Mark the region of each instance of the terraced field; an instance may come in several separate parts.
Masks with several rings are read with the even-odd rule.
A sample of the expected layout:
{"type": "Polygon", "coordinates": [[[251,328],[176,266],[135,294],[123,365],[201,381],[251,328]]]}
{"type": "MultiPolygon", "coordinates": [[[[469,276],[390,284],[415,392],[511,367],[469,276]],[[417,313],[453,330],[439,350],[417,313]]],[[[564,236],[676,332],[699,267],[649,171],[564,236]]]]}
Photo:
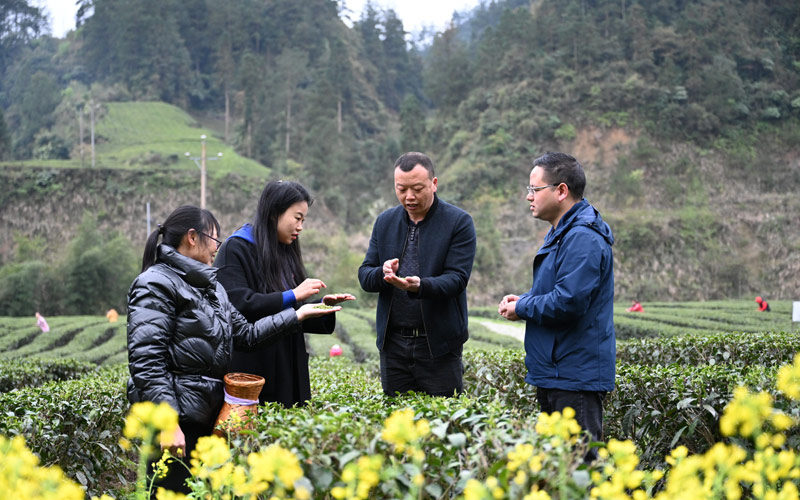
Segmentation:
{"type": "MultiPolygon", "coordinates": [[[[791,301],[780,301],[771,303],[772,312],[766,313],[758,312],[754,303],[742,300],[680,303],[645,303],[643,313],[626,312],[626,305],[618,304],[615,308],[615,325],[618,340],[662,336],[689,335],[707,335],[723,332],[753,333],[762,332],[800,332],[800,324],[791,323],[791,301]]],[[[110,324],[104,316],[65,316],[48,318],[51,331],[43,334],[32,317],[0,317],[0,360],[43,359],[71,359],[102,365],[112,365],[126,362],[126,330],[124,320],[110,324]]],[[[337,317],[337,327],[333,335],[307,335],[309,350],[314,356],[327,356],[332,346],[338,343],[343,349],[343,356],[359,362],[377,359],[377,350],[375,344],[375,310],[345,308],[337,317]]],[[[522,348],[521,342],[513,337],[497,334],[485,325],[494,323],[523,329],[523,323],[510,323],[499,320],[494,307],[483,307],[470,310],[475,315],[470,322],[470,339],[465,346],[466,351],[473,351],[522,348]]]]}

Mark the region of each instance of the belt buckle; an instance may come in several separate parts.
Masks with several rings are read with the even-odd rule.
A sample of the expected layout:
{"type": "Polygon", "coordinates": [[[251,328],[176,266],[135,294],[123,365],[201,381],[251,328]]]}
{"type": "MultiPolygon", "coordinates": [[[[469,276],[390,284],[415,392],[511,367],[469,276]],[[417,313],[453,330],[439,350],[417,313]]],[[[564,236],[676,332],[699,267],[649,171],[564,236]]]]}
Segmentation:
{"type": "Polygon", "coordinates": [[[401,330],[401,336],[408,338],[416,338],[422,336],[422,329],[420,328],[407,328],[409,329],[405,329],[401,330]],[[405,335],[404,332],[408,332],[405,335]]]}

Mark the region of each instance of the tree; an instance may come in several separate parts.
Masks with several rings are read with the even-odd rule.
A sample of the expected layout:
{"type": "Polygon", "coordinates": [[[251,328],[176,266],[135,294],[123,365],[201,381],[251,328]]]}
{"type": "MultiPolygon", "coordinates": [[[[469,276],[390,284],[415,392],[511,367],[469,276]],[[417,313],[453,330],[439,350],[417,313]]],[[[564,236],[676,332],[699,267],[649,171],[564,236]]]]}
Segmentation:
{"type": "Polygon", "coordinates": [[[284,153],[287,159],[291,156],[291,137],[293,124],[292,119],[292,108],[299,84],[305,79],[308,71],[308,54],[296,49],[290,48],[283,51],[276,60],[275,69],[276,73],[283,82],[282,90],[285,104],[284,115],[285,148],[284,153]]]}
{"type": "Polygon", "coordinates": [[[441,33],[437,34],[431,47],[424,74],[424,78],[427,94],[432,100],[434,105],[446,109],[453,109],[467,96],[472,85],[472,67],[471,60],[463,43],[458,40],[456,28],[452,26],[441,33]]]}
{"type": "Polygon", "coordinates": [[[3,111],[1,106],[0,108],[0,160],[4,160],[10,158],[11,148],[11,139],[9,131],[5,121],[3,111]]]}
{"type": "Polygon", "coordinates": [[[195,88],[195,76],[190,69],[191,59],[185,43],[181,36],[176,16],[183,11],[175,0],[142,0],[132,3],[121,0],[94,0],[94,14],[86,20],[82,33],[85,41],[82,51],[84,62],[95,80],[124,84],[135,97],[143,99],[156,99],[181,105],[188,98],[190,89],[195,88]]]}
{"type": "Polygon", "coordinates": [[[425,122],[425,114],[419,101],[413,94],[407,94],[400,109],[401,145],[401,149],[405,151],[425,151],[425,146],[424,141],[426,129],[425,122]]]}
{"type": "Polygon", "coordinates": [[[7,68],[17,55],[19,50],[42,32],[46,24],[46,19],[41,8],[33,6],[26,0],[3,0],[0,4],[0,81],[2,81],[7,68]]]}

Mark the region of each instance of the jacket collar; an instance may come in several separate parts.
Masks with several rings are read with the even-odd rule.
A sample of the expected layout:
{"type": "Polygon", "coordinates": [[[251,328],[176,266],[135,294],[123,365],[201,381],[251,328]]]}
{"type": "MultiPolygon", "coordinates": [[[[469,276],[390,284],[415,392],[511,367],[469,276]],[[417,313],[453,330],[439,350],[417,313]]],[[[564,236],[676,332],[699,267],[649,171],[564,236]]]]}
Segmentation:
{"type": "Polygon", "coordinates": [[[250,223],[246,223],[241,227],[234,232],[228,239],[235,237],[246,240],[252,244],[255,244],[255,239],[253,233],[253,227],[250,223]]]}
{"type": "Polygon", "coordinates": [[[613,245],[614,239],[610,227],[602,218],[598,211],[584,198],[579,201],[564,214],[556,227],[550,229],[545,238],[543,247],[549,246],[559,241],[562,236],[573,227],[578,226],[585,226],[590,228],[599,234],[607,241],[609,245],[613,245]]]}
{"type": "Polygon", "coordinates": [[[212,285],[216,285],[216,277],[217,269],[183,255],[171,246],[164,244],[158,245],[158,256],[157,261],[162,262],[168,265],[190,285],[199,288],[205,288],[212,285]]]}
{"type": "MultiPolygon", "coordinates": [[[[422,225],[432,218],[439,204],[438,196],[434,192],[434,199],[432,204],[425,216],[417,225],[420,226],[422,225]]],[[[401,204],[401,208],[403,211],[405,219],[408,225],[413,224],[405,208],[401,204]]]]}

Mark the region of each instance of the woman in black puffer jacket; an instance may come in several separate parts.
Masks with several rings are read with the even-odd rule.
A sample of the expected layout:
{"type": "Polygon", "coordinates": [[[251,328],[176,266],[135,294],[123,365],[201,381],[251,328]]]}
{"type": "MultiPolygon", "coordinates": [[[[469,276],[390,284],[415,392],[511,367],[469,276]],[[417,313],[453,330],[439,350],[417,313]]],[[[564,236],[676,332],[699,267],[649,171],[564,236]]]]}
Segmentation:
{"type": "MultiPolygon", "coordinates": [[[[215,268],[211,267],[219,244],[219,224],[210,211],[192,206],[182,206],[176,210],[148,238],[144,252],[142,272],[133,282],[128,294],[128,355],[131,378],[128,383],[128,397],[131,402],[143,401],[166,402],[179,413],[179,426],[169,447],[173,453],[189,456],[199,437],[211,434],[215,420],[224,402],[223,379],[229,368],[233,349],[258,348],[289,335],[304,335],[300,324],[303,319],[330,314],[342,308],[316,309],[310,304],[296,310],[289,308],[251,324],[232,306],[225,290],[217,281],[215,268]]],[[[184,482],[189,475],[184,466],[176,465],[158,485],[174,491],[188,492],[184,482]]]]}

